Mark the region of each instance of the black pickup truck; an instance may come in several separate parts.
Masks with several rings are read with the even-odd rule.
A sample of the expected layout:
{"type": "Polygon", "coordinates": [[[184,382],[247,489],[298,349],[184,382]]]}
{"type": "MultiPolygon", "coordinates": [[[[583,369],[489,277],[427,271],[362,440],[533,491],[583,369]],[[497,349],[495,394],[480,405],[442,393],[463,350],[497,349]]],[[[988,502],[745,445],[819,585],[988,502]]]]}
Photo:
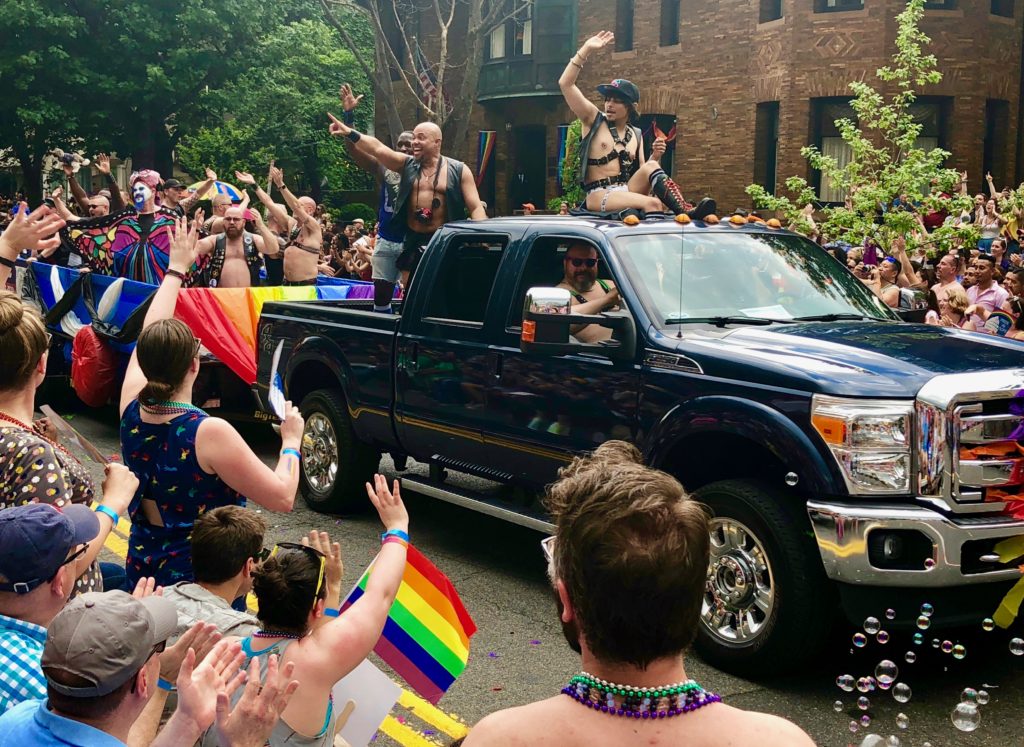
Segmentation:
{"type": "Polygon", "coordinates": [[[543,531],[551,528],[535,497],[572,456],[615,438],[636,443],[650,465],[672,473],[713,512],[710,565],[698,644],[706,660],[747,673],[797,663],[817,651],[839,609],[854,622],[891,607],[898,615],[892,626],[912,624],[923,600],[935,605],[934,626],[973,623],[990,614],[1019,573],[992,553],[994,544],[1024,530],[1004,509],[1024,484],[1024,465],[1016,441],[1024,427],[1024,344],[983,334],[903,322],[833,258],[801,236],[738,218],[713,225],[650,218],[637,225],[586,217],[527,217],[449,224],[435,236],[396,315],[373,313],[368,302],[267,303],[259,323],[259,395],[265,403],[273,353],[281,345],[280,369],[286,393],[306,415],[302,492],[311,508],[342,512],[365,503],[362,486],[387,451],[403,471],[408,457],[429,465],[429,477],[405,477],[406,488],[543,531]],[[572,314],[569,291],[557,287],[565,273],[567,248],[576,244],[596,249],[598,277],[614,282],[621,296],[617,307],[594,316],[572,314]],[[487,479],[500,489],[468,491],[448,479],[453,471],[487,479]]]}

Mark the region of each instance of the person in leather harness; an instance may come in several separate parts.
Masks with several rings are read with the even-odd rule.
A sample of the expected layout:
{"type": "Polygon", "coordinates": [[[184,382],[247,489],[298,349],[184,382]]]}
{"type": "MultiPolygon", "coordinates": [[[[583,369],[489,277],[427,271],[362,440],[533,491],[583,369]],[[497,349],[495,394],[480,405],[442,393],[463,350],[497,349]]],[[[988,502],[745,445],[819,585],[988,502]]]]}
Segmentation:
{"type": "Polygon", "coordinates": [[[487,216],[479,197],[474,176],[469,167],[458,161],[441,155],[442,132],[438,126],[428,122],[417,125],[413,131],[412,155],[396,152],[372,136],[359,133],[330,114],[330,135],[347,137],[358,150],[376,159],[378,163],[400,175],[398,194],[394,210],[394,216],[403,216],[407,228],[403,251],[397,266],[402,272],[402,285],[408,291],[409,280],[434,233],[445,223],[469,217],[474,220],[485,220],[487,216]]]}
{"type": "Polygon", "coordinates": [[[575,84],[590,53],[604,47],[615,38],[611,32],[602,31],[589,39],[571,59],[558,82],[566,102],[583,124],[579,181],[586,194],[585,206],[587,210],[604,213],[624,211],[663,212],[667,210],[677,215],[686,214],[695,219],[700,219],[715,211],[715,203],[706,197],[695,209],[688,206],[679,189],[661,167],[660,160],[666,149],[665,138],[655,138],[650,159],[645,159],[642,133],[635,124],[639,117],[636,107],[641,96],[636,84],[624,79],[617,79],[596,88],[605,98],[603,111],[590,101],[575,84]]]}
{"type": "Polygon", "coordinates": [[[210,255],[210,261],[204,270],[204,285],[211,287],[254,287],[260,284],[259,271],[263,264],[263,254],[274,256],[280,251],[277,239],[270,231],[257,213],[252,210],[253,219],[259,234],[255,235],[244,230],[245,220],[244,211],[239,207],[230,207],[223,216],[224,232],[207,237],[198,242],[197,250],[200,255],[210,255]]]}
{"type": "MultiPolygon", "coordinates": [[[[572,312],[580,314],[596,314],[615,308],[619,301],[619,293],[613,281],[598,278],[599,255],[593,246],[584,242],[577,242],[570,245],[563,260],[564,277],[557,287],[568,289],[573,297],[572,312]]],[[[574,325],[569,331],[579,342],[592,343],[611,338],[612,333],[611,329],[594,325],[574,325]]]]}

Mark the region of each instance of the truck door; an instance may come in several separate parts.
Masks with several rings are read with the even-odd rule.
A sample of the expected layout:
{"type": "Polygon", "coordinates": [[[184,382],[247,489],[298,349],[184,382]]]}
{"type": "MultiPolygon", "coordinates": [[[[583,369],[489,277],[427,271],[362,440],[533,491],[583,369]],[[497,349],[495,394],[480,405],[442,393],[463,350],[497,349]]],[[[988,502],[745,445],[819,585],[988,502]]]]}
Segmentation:
{"type": "MultiPolygon", "coordinates": [[[[519,480],[538,486],[554,480],[557,470],[576,454],[590,450],[610,439],[632,440],[636,434],[640,368],[635,361],[614,361],[596,354],[576,354],[557,356],[523,354],[519,348],[523,303],[528,287],[557,285],[564,278],[566,250],[571,243],[590,244],[579,239],[546,235],[538,236],[518,249],[525,254],[519,279],[504,290],[512,294],[500,303],[505,307],[505,324],[496,339],[502,342],[491,350],[495,375],[490,378],[488,402],[491,418],[484,437],[490,446],[491,463],[499,470],[515,475],[519,480]]],[[[591,244],[598,252],[598,279],[616,281],[597,245],[591,244]]]]}
{"type": "Polygon", "coordinates": [[[486,391],[491,375],[488,344],[484,324],[495,278],[509,242],[509,237],[470,233],[453,234],[442,246],[432,245],[424,259],[426,272],[418,272],[411,295],[412,306],[406,310],[397,347],[396,380],[396,419],[402,444],[420,462],[440,461],[468,463],[475,466],[488,464],[482,437],[482,424],[487,420],[486,391]],[[444,252],[431,258],[430,252],[444,252]]]}

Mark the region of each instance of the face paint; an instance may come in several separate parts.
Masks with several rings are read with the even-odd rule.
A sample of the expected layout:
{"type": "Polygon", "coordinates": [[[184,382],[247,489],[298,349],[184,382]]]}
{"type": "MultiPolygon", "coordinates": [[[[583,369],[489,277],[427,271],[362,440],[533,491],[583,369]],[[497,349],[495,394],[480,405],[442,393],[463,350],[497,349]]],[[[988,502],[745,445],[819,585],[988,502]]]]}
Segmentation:
{"type": "Polygon", "coordinates": [[[135,184],[132,188],[133,203],[137,210],[141,210],[153,194],[148,185],[140,181],[135,184]]]}

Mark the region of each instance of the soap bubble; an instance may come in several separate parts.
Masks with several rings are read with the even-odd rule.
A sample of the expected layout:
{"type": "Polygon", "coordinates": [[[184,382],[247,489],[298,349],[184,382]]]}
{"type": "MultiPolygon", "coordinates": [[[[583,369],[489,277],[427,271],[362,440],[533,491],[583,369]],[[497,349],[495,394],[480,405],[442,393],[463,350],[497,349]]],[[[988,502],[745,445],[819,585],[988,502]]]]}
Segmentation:
{"type": "Polygon", "coordinates": [[[860,726],[858,721],[852,720],[849,724],[849,729],[851,733],[855,733],[859,730],[860,726]]]}
{"type": "Polygon", "coordinates": [[[960,699],[962,703],[966,703],[973,704],[977,702],[978,693],[974,688],[968,687],[963,689],[960,699]]]}
{"type": "Polygon", "coordinates": [[[885,741],[886,747],[901,747],[901,742],[897,736],[891,735],[885,741]]]}
{"type": "Polygon", "coordinates": [[[929,603],[923,603],[920,609],[920,614],[929,617],[931,617],[934,611],[933,606],[929,603]]]}
{"type": "Polygon", "coordinates": [[[878,663],[875,669],[875,676],[879,684],[890,684],[896,680],[898,676],[898,667],[893,661],[886,659],[878,663]]]}
{"type": "Polygon", "coordinates": [[[911,687],[906,683],[902,682],[898,682],[893,686],[892,693],[893,697],[897,702],[904,703],[908,702],[911,699],[912,693],[911,687]]]}
{"type": "Polygon", "coordinates": [[[843,705],[842,701],[838,700],[833,703],[833,710],[838,713],[843,711],[843,705]]]}
{"type": "Polygon", "coordinates": [[[989,693],[986,690],[982,689],[977,691],[977,701],[978,705],[986,705],[989,703],[990,699],[989,693]]]}
{"type": "Polygon", "coordinates": [[[871,723],[871,717],[867,714],[863,714],[860,719],[860,723],[862,727],[867,728],[871,723]]]}
{"type": "Polygon", "coordinates": [[[864,633],[858,632],[853,635],[852,640],[854,646],[861,648],[865,646],[867,642],[867,639],[864,633]]]}
{"type": "Polygon", "coordinates": [[[907,663],[914,663],[917,657],[916,653],[912,651],[907,651],[904,658],[907,663]]]}
{"type": "Polygon", "coordinates": [[[926,742],[922,743],[921,747],[932,747],[932,744],[929,742],[926,742]]]}
{"type": "Polygon", "coordinates": [[[932,644],[931,642],[932,648],[936,649],[940,648],[941,643],[940,639],[936,638],[932,638],[932,644]]]}
{"type": "Polygon", "coordinates": [[[912,640],[915,645],[921,645],[924,640],[924,635],[918,632],[913,635],[912,640]]]}
{"type": "Polygon", "coordinates": [[[993,631],[995,627],[994,619],[990,618],[985,618],[982,622],[982,627],[984,631],[989,632],[993,631]]]}
{"type": "Polygon", "coordinates": [[[899,729],[907,729],[910,722],[909,718],[906,714],[901,712],[897,714],[896,719],[896,724],[899,729]]]}
{"type": "Polygon", "coordinates": [[[980,712],[976,705],[968,703],[958,703],[951,713],[951,721],[955,728],[963,732],[971,732],[977,729],[980,724],[981,718],[980,712]]]}
{"type": "Polygon", "coordinates": [[[884,747],[885,742],[881,736],[874,734],[868,734],[862,740],[858,747],[884,747]]]}
{"type": "Polygon", "coordinates": [[[930,626],[931,622],[930,617],[925,615],[922,615],[917,618],[916,623],[917,627],[921,630],[927,630],[930,626]]]}
{"type": "Polygon", "coordinates": [[[888,620],[892,620],[896,618],[896,613],[894,609],[890,608],[885,611],[885,616],[888,620]]]}
{"type": "Polygon", "coordinates": [[[953,643],[948,640],[944,640],[941,644],[941,649],[943,653],[948,654],[952,652],[954,647],[953,643]]]}
{"type": "Polygon", "coordinates": [[[860,677],[857,681],[856,686],[857,690],[863,693],[869,692],[872,688],[872,681],[867,677],[860,677]]]}
{"type": "Polygon", "coordinates": [[[934,559],[930,558],[926,558],[924,562],[924,567],[929,570],[934,567],[936,563],[934,559]]]}
{"type": "Polygon", "coordinates": [[[952,653],[953,657],[959,660],[965,659],[966,655],[966,648],[961,644],[957,644],[953,646],[952,653]]]}
{"type": "Polygon", "coordinates": [[[854,688],[854,683],[855,681],[852,675],[848,674],[844,674],[837,677],[836,684],[840,689],[846,692],[852,692],[854,688]]]}
{"type": "Polygon", "coordinates": [[[880,628],[880,621],[872,616],[867,618],[866,618],[863,624],[863,628],[866,633],[870,635],[877,633],[880,628]]]}
{"type": "Polygon", "coordinates": [[[870,703],[869,699],[865,696],[860,696],[857,700],[857,706],[860,710],[865,711],[870,707],[870,703]]]}
{"type": "Polygon", "coordinates": [[[1009,643],[1009,649],[1011,653],[1016,656],[1024,655],[1024,639],[1017,637],[1013,637],[1009,643]]]}
{"type": "Polygon", "coordinates": [[[876,636],[876,640],[877,640],[879,644],[886,644],[890,639],[890,635],[887,631],[883,630],[879,630],[876,636]]]}

